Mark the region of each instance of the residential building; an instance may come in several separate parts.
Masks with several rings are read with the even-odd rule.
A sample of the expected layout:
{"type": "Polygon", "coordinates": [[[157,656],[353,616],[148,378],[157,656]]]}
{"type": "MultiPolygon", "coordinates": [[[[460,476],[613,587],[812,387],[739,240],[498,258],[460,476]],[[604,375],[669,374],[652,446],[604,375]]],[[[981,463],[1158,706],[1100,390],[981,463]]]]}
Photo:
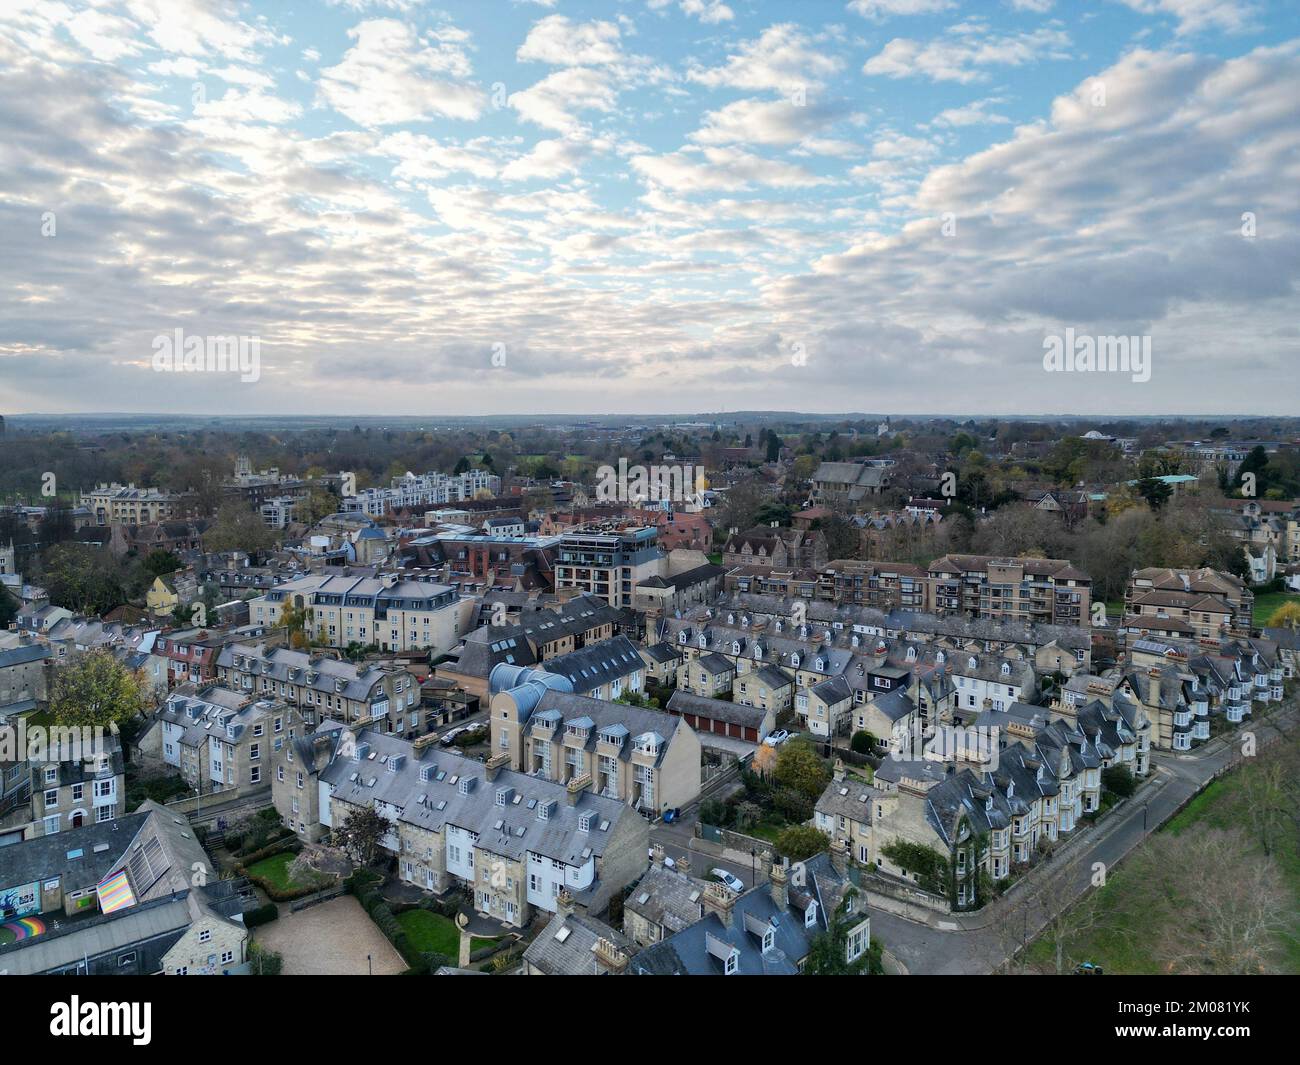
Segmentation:
{"type": "Polygon", "coordinates": [[[767,883],[761,883],[738,895],[720,883],[709,882],[699,898],[705,915],[696,922],[639,952],[632,960],[629,971],[632,975],[795,975],[802,970],[815,937],[827,931],[831,920],[841,912],[849,922],[845,962],[857,962],[870,947],[870,923],[862,895],[848,880],[842,851],[837,848],[830,857],[824,853],[792,866],[763,860],[767,883]]]}
{"type": "Polygon", "coordinates": [[[376,578],[324,575],[312,575],[281,584],[250,602],[250,620],[255,624],[280,625],[287,607],[308,611],[306,629],[314,639],[330,647],[346,648],[350,645],[376,646],[383,651],[432,650],[435,654],[450,651],[465,632],[472,614],[472,603],[461,599],[454,587],[422,581],[400,581],[394,576],[376,578]]]}
{"type": "Polygon", "coordinates": [[[29,837],[51,834],[111,820],[123,814],[126,795],[123,754],[117,734],[105,734],[93,750],[65,750],[61,744],[56,751],[47,752],[47,760],[30,762],[32,819],[29,837]]]}
{"type": "Polygon", "coordinates": [[[0,947],[0,971],[15,975],[214,975],[245,972],[249,934],[241,918],[246,907],[255,901],[243,881],[222,879],[209,871],[210,861],[184,819],[149,799],[135,813],[6,846],[0,869],[0,915],[32,921],[42,931],[0,947]]]}
{"type": "Polygon", "coordinates": [[[663,574],[667,557],[656,544],[657,530],[650,526],[620,529],[602,526],[590,526],[585,529],[566,533],[559,538],[554,574],[556,590],[573,589],[600,599],[616,607],[631,607],[639,582],[663,574]]]}
{"type": "Polygon", "coordinates": [[[351,724],[365,723],[383,731],[412,737],[424,731],[420,713],[419,681],[400,665],[374,662],[356,663],[318,654],[258,642],[224,646],[217,661],[217,677],[222,686],[257,698],[283,701],[295,710],[309,730],[327,718],[351,724]]]}
{"type": "Polygon", "coordinates": [[[272,759],[302,726],[292,708],[283,701],[256,698],[247,693],[214,686],[198,689],[189,684],[172,692],[135,744],[142,757],[174,768],[195,792],[202,795],[221,793],[229,798],[262,793],[269,787],[272,759]]]}
{"type": "Polygon", "coordinates": [[[1183,570],[1164,568],[1149,568],[1134,571],[1126,587],[1124,626],[1129,633],[1174,638],[1196,638],[1216,640],[1226,633],[1248,637],[1253,627],[1254,595],[1243,581],[1234,575],[1206,568],[1183,570]]]}
{"type": "Polygon", "coordinates": [[[365,730],[341,738],[329,763],[318,773],[322,825],[335,830],[357,808],[371,806],[391,823],[380,845],[397,859],[398,876],[405,882],[439,895],[458,883],[470,890],[476,910],[515,928],[527,925],[537,911],[557,914],[564,891],[585,914],[597,914],[607,906],[610,896],[634,880],[647,867],[648,823],[624,802],[593,793],[584,779],[564,784],[504,768],[501,756],[484,764],[465,756],[365,730]]]}
{"type": "Polygon", "coordinates": [[[968,617],[999,619],[1069,626],[1089,625],[1091,598],[1091,578],[1066,560],[949,554],[931,562],[927,571],[930,584],[929,609],[938,614],[960,614],[968,617]]]}
{"type": "Polygon", "coordinates": [[[568,678],[523,667],[500,665],[493,672],[491,683],[492,751],[508,754],[510,768],[563,784],[586,780],[596,794],[612,797],[652,814],[689,805],[699,797],[701,774],[701,743],[692,729],[668,712],[587,698],[570,692],[568,678]]]}

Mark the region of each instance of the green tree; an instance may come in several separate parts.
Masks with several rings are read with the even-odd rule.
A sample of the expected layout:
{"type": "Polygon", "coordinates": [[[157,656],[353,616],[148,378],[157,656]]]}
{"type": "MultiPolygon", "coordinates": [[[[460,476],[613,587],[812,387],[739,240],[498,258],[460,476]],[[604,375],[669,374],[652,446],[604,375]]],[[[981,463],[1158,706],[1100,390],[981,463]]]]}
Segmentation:
{"type": "Polygon", "coordinates": [[[1159,511],[1172,495],[1172,487],[1166,482],[1156,477],[1144,477],[1138,481],[1134,487],[1137,494],[1145,500],[1152,511],[1159,511]]]}
{"type": "Polygon", "coordinates": [[[119,661],[108,650],[96,650],[63,667],[57,672],[50,702],[51,715],[58,725],[66,726],[107,727],[113,723],[121,724],[145,712],[151,703],[150,688],[143,671],[130,669],[119,661]]]}
{"type": "Polygon", "coordinates": [[[142,568],[151,578],[170,574],[182,568],[183,564],[180,558],[173,552],[166,550],[154,550],[142,561],[142,568]]]}
{"type": "Polygon", "coordinates": [[[830,838],[823,832],[809,825],[792,825],[780,831],[775,842],[778,853],[793,862],[801,861],[827,850],[830,845],[830,838]]]}
{"type": "Polygon", "coordinates": [[[813,802],[821,795],[830,779],[830,774],[822,760],[806,741],[787,741],[779,750],[773,771],[773,775],[777,783],[794,790],[813,802]]]}

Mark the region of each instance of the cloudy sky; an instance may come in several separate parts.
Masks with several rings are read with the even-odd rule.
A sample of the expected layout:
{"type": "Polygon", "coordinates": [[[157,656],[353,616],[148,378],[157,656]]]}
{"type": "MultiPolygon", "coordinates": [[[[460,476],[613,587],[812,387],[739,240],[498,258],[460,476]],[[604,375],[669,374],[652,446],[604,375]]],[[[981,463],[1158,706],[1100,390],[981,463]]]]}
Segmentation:
{"type": "Polygon", "coordinates": [[[676,412],[749,409],[971,413],[1300,413],[1300,306],[1300,20],[1294,0],[602,0],[323,0],[258,4],[220,0],[0,0],[0,410],[415,414],[676,412]],[[1043,339],[1066,331],[1151,338],[1151,375],[1046,372],[1043,339]],[[258,379],[217,372],[158,372],[156,337],[256,337],[258,379]]]}

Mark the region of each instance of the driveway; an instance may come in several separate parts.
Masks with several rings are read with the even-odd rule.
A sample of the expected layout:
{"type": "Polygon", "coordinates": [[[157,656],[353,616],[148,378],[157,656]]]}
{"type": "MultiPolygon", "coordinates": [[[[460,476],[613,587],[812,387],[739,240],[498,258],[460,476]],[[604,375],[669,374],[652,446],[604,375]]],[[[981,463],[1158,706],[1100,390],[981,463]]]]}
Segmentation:
{"type": "Polygon", "coordinates": [[[278,920],[254,929],[253,938],[262,947],[282,954],[284,975],[365,975],[373,971],[373,975],[396,975],[408,967],[400,955],[378,929],[353,896],[345,895],[327,902],[294,913],[285,905],[278,920]]]}

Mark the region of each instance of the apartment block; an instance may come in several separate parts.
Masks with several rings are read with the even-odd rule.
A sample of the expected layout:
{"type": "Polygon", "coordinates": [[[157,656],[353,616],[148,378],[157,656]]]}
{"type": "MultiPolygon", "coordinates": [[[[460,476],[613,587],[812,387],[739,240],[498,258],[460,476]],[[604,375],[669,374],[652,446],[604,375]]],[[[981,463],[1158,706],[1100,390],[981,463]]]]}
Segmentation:
{"type": "Polygon", "coordinates": [[[934,613],[1071,626],[1087,626],[1090,622],[1091,578],[1066,560],[948,554],[930,563],[927,573],[930,582],[929,607],[934,613]]]}

